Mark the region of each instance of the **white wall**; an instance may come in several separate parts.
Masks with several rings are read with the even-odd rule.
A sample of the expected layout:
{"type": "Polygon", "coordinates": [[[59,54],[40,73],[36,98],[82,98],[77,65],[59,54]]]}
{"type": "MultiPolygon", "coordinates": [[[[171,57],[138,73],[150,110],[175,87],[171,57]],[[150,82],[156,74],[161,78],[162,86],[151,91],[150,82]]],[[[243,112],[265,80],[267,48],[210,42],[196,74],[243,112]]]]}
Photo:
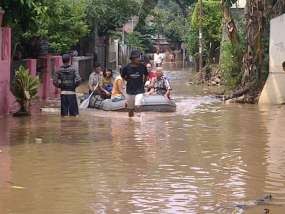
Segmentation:
{"type": "Polygon", "coordinates": [[[285,61],[285,14],[282,15],[271,20],[270,27],[270,36],[269,65],[269,75],[263,90],[260,97],[259,102],[261,104],[285,104],[285,73],[282,68],[282,62],[285,61]]]}
{"type": "Polygon", "coordinates": [[[282,70],[282,62],[285,61],[285,14],[282,14],[284,15],[278,17],[271,20],[270,27],[270,72],[281,72],[282,70]]]}

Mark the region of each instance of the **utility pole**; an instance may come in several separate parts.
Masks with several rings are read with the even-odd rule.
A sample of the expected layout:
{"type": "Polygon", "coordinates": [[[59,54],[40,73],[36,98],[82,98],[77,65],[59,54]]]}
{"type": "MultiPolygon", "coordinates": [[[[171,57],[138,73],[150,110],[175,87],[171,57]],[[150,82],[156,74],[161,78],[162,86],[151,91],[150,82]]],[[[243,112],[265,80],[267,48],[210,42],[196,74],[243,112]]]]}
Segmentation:
{"type": "Polygon", "coordinates": [[[202,5],[203,7],[202,2],[202,0],[199,0],[200,7],[199,10],[199,70],[201,77],[203,77],[202,75],[203,59],[203,40],[202,23],[203,10],[202,5]]]}

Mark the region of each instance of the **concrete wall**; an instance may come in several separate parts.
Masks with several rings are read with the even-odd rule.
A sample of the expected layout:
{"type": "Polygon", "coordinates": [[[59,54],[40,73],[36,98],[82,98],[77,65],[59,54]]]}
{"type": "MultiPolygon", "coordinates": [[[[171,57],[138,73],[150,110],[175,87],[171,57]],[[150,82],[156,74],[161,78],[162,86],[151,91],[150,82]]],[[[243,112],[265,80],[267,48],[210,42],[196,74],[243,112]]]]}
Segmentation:
{"type": "Polygon", "coordinates": [[[13,101],[13,97],[10,91],[10,75],[11,55],[11,29],[6,27],[2,28],[0,27],[1,40],[0,41],[1,45],[0,54],[0,115],[2,115],[8,113],[10,109],[11,105],[13,101]]]}
{"type": "Polygon", "coordinates": [[[59,69],[62,64],[61,57],[62,56],[52,56],[48,55],[39,59],[26,59],[26,67],[29,69],[30,73],[34,76],[39,75],[40,77],[41,83],[38,92],[38,97],[43,100],[45,100],[51,98],[55,98],[59,96],[59,90],[53,85],[53,81],[52,77],[54,72],[59,69]],[[38,68],[39,64],[42,68],[39,70],[38,68]],[[40,73],[37,72],[40,71],[40,73]]]}
{"type": "Polygon", "coordinates": [[[285,104],[285,73],[282,68],[282,64],[285,60],[285,14],[282,15],[271,20],[270,27],[270,48],[269,52],[270,56],[269,69],[269,75],[259,100],[259,104],[285,104]]]}

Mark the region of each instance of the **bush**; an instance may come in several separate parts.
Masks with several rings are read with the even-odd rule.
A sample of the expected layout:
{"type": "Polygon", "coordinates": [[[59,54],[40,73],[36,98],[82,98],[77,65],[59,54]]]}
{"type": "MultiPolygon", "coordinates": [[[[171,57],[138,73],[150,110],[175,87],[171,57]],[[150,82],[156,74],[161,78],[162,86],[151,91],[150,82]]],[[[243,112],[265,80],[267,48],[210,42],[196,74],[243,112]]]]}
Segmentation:
{"type": "Polygon", "coordinates": [[[29,72],[24,66],[20,66],[18,70],[16,72],[15,79],[12,86],[12,92],[15,97],[17,102],[20,104],[20,108],[19,112],[22,114],[29,114],[29,108],[31,100],[36,96],[40,82],[38,77],[33,77],[29,72]]]}
{"type": "Polygon", "coordinates": [[[230,42],[231,41],[225,41],[222,45],[222,52],[220,65],[222,73],[223,78],[225,82],[225,84],[229,89],[233,89],[237,87],[241,80],[242,75],[241,74],[241,63],[239,59],[238,58],[238,47],[234,47],[230,42]]]}

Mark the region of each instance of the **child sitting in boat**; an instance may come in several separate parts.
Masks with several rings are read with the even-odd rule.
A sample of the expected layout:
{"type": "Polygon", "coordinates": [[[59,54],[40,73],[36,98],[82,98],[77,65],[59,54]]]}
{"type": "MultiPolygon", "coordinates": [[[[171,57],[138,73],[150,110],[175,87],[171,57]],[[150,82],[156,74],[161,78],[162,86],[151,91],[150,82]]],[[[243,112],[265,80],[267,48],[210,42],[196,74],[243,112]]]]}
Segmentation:
{"type": "Polygon", "coordinates": [[[148,92],[149,92],[151,88],[150,89],[151,82],[155,80],[156,78],[156,70],[154,69],[153,68],[151,63],[148,63],[146,66],[148,73],[147,81],[145,83],[145,91],[148,92]]]}

